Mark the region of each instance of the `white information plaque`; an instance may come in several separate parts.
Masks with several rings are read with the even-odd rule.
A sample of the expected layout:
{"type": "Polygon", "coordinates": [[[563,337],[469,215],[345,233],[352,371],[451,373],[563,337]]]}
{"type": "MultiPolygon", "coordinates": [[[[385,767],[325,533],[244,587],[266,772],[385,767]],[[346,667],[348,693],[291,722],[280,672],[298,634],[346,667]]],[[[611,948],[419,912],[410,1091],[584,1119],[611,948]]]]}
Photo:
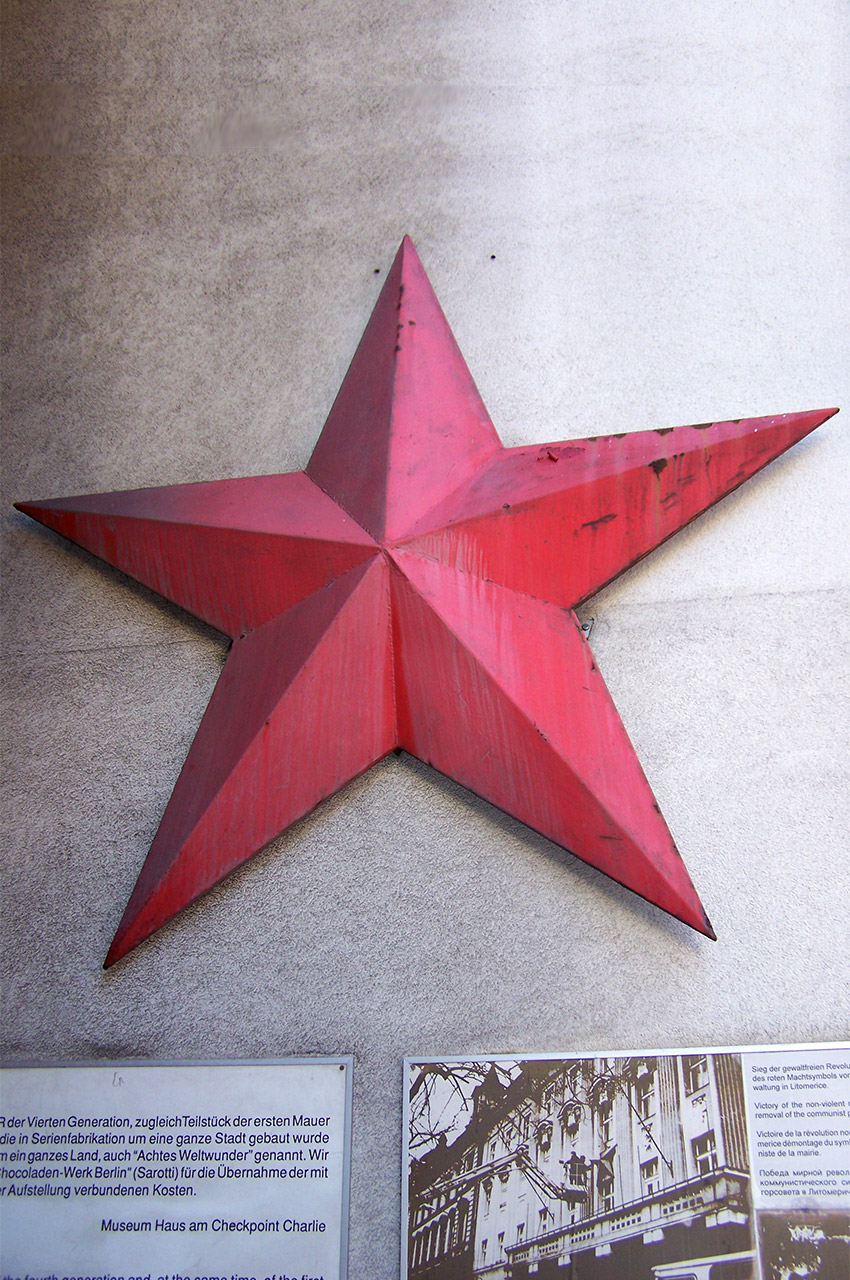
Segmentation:
{"type": "Polygon", "coordinates": [[[346,1280],[351,1059],[321,1059],[174,1065],[132,1063],[4,1068],[0,1077],[0,1274],[3,1280],[291,1280],[346,1280]]]}

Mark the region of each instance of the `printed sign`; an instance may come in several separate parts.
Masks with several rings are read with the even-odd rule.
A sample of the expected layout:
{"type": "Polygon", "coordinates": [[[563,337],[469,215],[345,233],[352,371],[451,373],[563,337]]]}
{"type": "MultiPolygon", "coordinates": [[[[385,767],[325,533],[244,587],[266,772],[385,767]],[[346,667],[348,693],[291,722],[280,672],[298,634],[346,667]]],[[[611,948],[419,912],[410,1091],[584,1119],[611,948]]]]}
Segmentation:
{"type": "Polygon", "coordinates": [[[0,1275],[3,1280],[71,1280],[95,1276],[107,1280],[344,1280],[346,1273],[351,1064],[347,1059],[310,1059],[269,1063],[141,1064],[8,1068],[0,1072],[0,1275]]]}
{"type": "Polygon", "coordinates": [[[850,1047],[834,1045],[751,1050],[727,1049],[407,1061],[406,1136],[402,1275],[411,1280],[448,1276],[453,1280],[616,1280],[625,1275],[651,1280],[843,1280],[850,1275],[850,1047]]]}

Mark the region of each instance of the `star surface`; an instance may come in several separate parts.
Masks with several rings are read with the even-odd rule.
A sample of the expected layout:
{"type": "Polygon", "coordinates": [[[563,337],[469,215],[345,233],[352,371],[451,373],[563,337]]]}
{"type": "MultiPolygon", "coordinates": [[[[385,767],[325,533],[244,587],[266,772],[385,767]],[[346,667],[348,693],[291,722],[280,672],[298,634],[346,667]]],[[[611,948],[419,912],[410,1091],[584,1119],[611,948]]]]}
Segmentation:
{"type": "Polygon", "coordinates": [[[305,472],[16,504],[22,510],[228,635],[233,644],[106,959],[108,967],[318,804],[397,747],[413,754],[707,936],[715,937],[574,614],[574,608],[833,414],[827,410],[504,449],[409,239],[405,237],[305,472]]]}

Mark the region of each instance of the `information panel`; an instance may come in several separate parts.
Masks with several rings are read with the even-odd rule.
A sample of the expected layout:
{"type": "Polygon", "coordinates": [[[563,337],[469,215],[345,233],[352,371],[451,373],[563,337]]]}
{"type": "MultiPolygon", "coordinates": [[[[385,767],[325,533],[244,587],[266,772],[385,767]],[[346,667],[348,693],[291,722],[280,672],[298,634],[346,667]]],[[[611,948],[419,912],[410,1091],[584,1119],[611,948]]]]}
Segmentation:
{"type": "Polygon", "coordinates": [[[406,1060],[407,1087],[402,1275],[412,1280],[427,1274],[471,1280],[476,1276],[601,1280],[640,1276],[647,1280],[850,1280],[850,1045],[691,1049],[406,1060]]]}
{"type": "Polygon", "coordinates": [[[837,1047],[833,1050],[784,1051],[780,1048],[742,1055],[751,1138],[752,1186],[753,1204],[758,1208],[794,1208],[815,1203],[838,1208],[850,1206],[850,1050],[837,1047]]]}
{"type": "Polygon", "coordinates": [[[143,1064],[5,1068],[0,1075],[0,1280],[80,1280],[344,1280],[346,1272],[351,1070],[350,1059],[309,1059],[265,1063],[143,1064]]]}

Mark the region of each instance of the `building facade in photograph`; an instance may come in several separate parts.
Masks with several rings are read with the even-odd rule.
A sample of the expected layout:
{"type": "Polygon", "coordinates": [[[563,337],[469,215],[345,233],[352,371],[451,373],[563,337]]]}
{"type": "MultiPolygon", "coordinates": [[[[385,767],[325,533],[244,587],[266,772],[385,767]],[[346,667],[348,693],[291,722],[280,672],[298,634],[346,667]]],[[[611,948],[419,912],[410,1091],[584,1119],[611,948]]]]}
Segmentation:
{"type": "Polygon", "coordinates": [[[509,1074],[491,1065],[469,1094],[470,1120],[463,1132],[450,1143],[444,1139],[411,1165],[409,1191],[408,1280],[638,1280],[746,1280],[754,1274],[747,1150],[740,1059],[734,1054],[695,1054],[676,1056],[520,1061],[509,1074]]]}

